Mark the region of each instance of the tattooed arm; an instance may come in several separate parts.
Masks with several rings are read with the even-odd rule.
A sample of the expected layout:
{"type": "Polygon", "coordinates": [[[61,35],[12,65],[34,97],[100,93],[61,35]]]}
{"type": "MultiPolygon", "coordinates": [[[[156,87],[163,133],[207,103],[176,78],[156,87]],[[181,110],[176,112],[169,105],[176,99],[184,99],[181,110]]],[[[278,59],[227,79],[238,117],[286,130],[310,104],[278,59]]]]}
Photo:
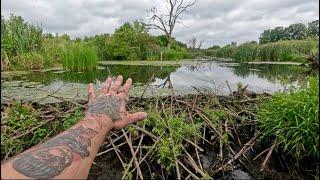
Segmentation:
{"type": "Polygon", "coordinates": [[[14,157],[1,165],[1,179],[23,179],[27,178],[46,179],[50,178],[71,179],[83,179],[87,178],[91,165],[99,148],[108,132],[113,129],[120,129],[129,124],[137,121],[146,118],[147,114],[142,112],[131,114],[126,111],[126,104],[125,99],[133,81],[129,78],[124,85],[120,88],[123,80],[123,76],[118,76],[114,84],[111,86],[112,80],[109,76],[102,88],[102,93],[96,97],[92,83],[89,86],[88,91],[89,99],[88,108],[83,119],[77,124],[70,129],[42,144],[36,146],[14,157]]]}

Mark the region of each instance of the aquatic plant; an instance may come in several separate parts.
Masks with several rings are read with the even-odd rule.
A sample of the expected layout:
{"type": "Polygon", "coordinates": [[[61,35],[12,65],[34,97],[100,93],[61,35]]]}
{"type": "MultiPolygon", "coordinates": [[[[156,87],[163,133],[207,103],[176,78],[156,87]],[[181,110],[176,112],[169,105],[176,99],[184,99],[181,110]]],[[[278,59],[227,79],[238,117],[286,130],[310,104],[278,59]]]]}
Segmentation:
{"type": "Polygon", "coordinates": [[[228,45],[222,48],[210,50],[207,50],[206,53],[208,55],[224,58],[232,58],[236,61],[242,62],[253,61],[290,61],[305,62],[305,57],[311,54],[315,54],[316,49],[319,45],[318,40],[314,39],[307,39],[303,40],[288,40],[265,44],[258,44],[254,42],[250,42],[244,43],[238,46],[228,45]]]}
{"type": "Polygon", "coordinates": [[[82,43],[73,43],[68,46],[63,52],[61,58],[62,56],[62,64],[64,69],[67,70],[75,71],[92,70],[96,69],[98,59],[98,55],[96,49],[88,44],[82,43]]]}
{"type": "Polygon", "coordinates": [[[261,104],[258,114],[257,119],[260,124],[261,131],[264,139],[270,142],[272,140],[277,139],[279,148],[283,149],[285,153],[289,154],[299,160],[305,157],[310,157],[319,158],[319,78],[309,78],[308,83],[297,89],[291,89],[290,93],[283,94],[279,93],[275,94],[270,100],[261,104]]]}

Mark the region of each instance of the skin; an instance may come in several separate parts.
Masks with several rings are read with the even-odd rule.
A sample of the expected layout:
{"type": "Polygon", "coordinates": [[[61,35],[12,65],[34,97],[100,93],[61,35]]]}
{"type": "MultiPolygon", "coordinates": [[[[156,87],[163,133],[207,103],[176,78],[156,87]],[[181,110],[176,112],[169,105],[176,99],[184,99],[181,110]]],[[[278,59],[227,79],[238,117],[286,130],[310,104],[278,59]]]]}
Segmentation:
{"type": "Polygon", "coordinates": [[[88,99],[89,97],[88,107],[85,113],[85,117],[78,123],[68,130],[56,136],[42,144],[40,144],[12,158],[1,165],[1,179],[27,179],[31,178],[40,179],[47,179],[51,178],[64,179],[86,179],[93,161],[97,153],[107,134],[111,130],[119,130],[127,125],[143,119],[147,117],[146,112],[129,113],[126,109],[126,103],[125,99],[130,89],[132,82],[130,77],[121,88],[123,77],[119,75],[112,86],[112,79],[109,77],[102,88],[102,93],[96,97],[93,84],[89,84],[88,91],[88,99]]]}

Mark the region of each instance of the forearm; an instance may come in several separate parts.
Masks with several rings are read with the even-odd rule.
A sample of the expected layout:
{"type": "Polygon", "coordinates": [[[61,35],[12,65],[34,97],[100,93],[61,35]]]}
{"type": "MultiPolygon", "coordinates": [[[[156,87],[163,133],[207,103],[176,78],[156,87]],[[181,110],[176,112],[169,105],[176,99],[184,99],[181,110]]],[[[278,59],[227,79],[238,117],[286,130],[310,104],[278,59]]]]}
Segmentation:
{"type": "Polygon", "coordinates": [[[100,146],[110,129],[111,131],[113,122],[108,116],[101,117],[93,116],[86,117],[70,129],[42,144],[38,145],[31,149],[22,153],[1,165],[1,174],[3,179],[13,178],[17,179],[22,178],[32,178],[41,179],[56,178],[71,179],[69,178],[83,179],[87,178],[88,173],[95,156],[98,151],[100,146]]]}

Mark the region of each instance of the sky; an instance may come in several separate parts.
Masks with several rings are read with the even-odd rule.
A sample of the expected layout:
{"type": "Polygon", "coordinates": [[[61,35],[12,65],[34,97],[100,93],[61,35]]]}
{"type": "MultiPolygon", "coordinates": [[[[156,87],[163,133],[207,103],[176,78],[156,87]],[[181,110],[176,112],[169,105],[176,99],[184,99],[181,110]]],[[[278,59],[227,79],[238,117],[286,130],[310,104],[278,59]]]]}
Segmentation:
{"type": "MultiPolygon", "coordinates": [[[[178,40],[187,43],[189,39],[194,37],[204,41],[203,47],[209,47],[213,45],[218,45],[222,46],[234,42],[258,41],[259,35],[266,29],[273,28],[277,26],[287,26],[294,23],[307,23],[319,19],[319,0],[198,0],[196,4],[188,9],[188,13],[182,14],[181,19],[182,23],[177,24],[173,32],[173,36],[178,40]]],[[[10,14],[21,15],[28,22],[42,26],[45,32],[49,32],[61,34],[69,34],[72,38],[88,36],[103,33],[113,33],[115,29],[127,21],[132,21],[138,18],[147,22],[151,14],[146,11],[154,6],[158,8],[158,13],[165,13],[166,10],[164,0],[1,0],[1,13],[7,19],[10,14]]],[[[157,30],[151,30],[150,33],[156,35],[162,34],[162,32],[157,30]]]]}

